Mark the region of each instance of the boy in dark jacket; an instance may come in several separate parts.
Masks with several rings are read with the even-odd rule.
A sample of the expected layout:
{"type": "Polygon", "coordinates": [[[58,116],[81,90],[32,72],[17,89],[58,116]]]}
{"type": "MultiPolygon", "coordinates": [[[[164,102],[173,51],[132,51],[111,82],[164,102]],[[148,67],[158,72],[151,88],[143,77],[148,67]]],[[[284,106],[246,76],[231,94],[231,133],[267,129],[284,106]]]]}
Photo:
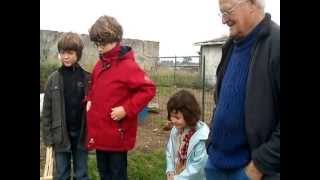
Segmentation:
{"type": "Polygon", "coordinates": [[[74,175],[77,180],[88,180],[87,163],[88,153],[84,147],[84,143],[86,131],[85,114],[85,108],[84,99],[90,78],[90,74],[83,69],[78,63],[81,57],[83,48],[83,43],[79,35],[75,33],[70,32],[68,33],[64,33],[58,43],[59,60],[61,60],[62,66],[56,71],[49,76],[44,96],[43,115],[43,139],[46,146],[52,146],[55,152],[56,172],[55,179],[60,180],[65,180],[70,179],[71,159],[73,163],[74,175]]]}
{"type": "Polygon", "coordinates": [[[121,45],[122,35],[122,28],[115,18],[108,16],[102,16],[93,24],[89,31],[90,40],[94,42],[97,47],[100,57],[93,70],[92,77],[92,85],[89,92],[87,105],[88,131],[87,147],[89,150],[96,149],[97,164],[100,176],[102,180],[127,180],[127,151],[131,150],[135,145],[137,129],[137,115],[148,103],[155,96],[155,85],[138,65],[135,61],[134,53],[131,47],[121,45]]]}

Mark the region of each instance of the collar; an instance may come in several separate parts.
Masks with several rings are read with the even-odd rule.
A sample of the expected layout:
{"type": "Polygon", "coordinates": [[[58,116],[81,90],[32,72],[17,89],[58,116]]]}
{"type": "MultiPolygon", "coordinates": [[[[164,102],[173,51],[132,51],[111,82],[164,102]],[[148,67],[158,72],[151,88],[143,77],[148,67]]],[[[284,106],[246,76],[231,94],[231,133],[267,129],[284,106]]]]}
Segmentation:
{"type": "Polygon", "coordinates": [[[107,52],[99,56],[101,57],[99,59],[105,64],[110,64],[114,61],[119,58],[119,52],[120,54],[121,47],[120,43],[117,43],[117,44],[114,48],[107,52]]]}
{"type": "Polygon", "coordinates": [[[67,67],[62,64],[60,68],[58,70],[59,72],[66,71],[73,71],[73,72],[81,67],[80,66],[77,61],[76,63],[69,67],[67,67]]]}

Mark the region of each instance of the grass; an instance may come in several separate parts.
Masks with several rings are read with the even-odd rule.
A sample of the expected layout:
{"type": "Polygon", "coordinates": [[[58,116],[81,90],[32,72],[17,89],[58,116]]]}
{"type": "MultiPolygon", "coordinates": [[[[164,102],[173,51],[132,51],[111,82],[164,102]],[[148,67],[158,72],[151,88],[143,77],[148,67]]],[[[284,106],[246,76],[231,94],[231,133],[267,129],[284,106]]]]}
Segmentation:
{"type": "MultiPolygon", "coordinates": [[[[165,163],[165,155],[163,150],[156,150],[156,151],[145,153],[146,152],[136,151],[128,153],[128,179],[131,180],[162,180],[166,178],[165,173],[166,164],[165,163]]],[[[96,163],[95,155],[90,155],[89,158],[89,175],[92,180],[99,180],[99,175],[97,170],[96,163]]]]}
{"type": "Polygon", "coordinates": [[[128,176],[129,180],[161,180],[165,179],[165,156],[163,151],[158,150],[156,151],[151,152],[147,153],[144,153],[139,151],[133,152],[129,154],[128,165],[128,176]]]}
{"type": "Polygon", "coordinates": [[[164,86],[157,86],[157,90],[156,88],[157,94],[161,97],[166,97],[164,96],[169,97],[175,92],[175,87],[171,86],[168,87],[164,86]]]}
{"type": "Polygon", "coordinates": [[[185,70],[176,70],[176,72],[175,73],[173,69],[169,69],[161,68],[162,69],[158,69],[156,72],[152,72],[150,76],[153,81],[158,85],[156,86],[163,86],[168,87],[172,86],[183,87],[194,87],[198,86],[200,79],[199,73],[185,70]]]}
{"type": "Polygon", "coordinates": [[[100,178],[99,179],[99,174],[97,169],[96,160],[96,156],[92,154],[89,154],[88,163],[88,170],[89,176],[91,180],[99,180],[100,178]]]}

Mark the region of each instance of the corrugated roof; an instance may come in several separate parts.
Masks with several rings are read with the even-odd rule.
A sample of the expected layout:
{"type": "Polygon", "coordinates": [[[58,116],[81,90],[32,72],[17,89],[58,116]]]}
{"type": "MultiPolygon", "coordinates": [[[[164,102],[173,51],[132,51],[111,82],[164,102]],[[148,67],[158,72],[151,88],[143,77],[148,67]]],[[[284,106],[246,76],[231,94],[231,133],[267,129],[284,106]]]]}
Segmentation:
{"type": "Polygon", "coordinates": [[[224,44],[229,37],[228,36],[224,36],[222,37],[210,40],[199,42],[194,43],[193,45],[199,46],[212,45],[220,45],[224,44]]]}

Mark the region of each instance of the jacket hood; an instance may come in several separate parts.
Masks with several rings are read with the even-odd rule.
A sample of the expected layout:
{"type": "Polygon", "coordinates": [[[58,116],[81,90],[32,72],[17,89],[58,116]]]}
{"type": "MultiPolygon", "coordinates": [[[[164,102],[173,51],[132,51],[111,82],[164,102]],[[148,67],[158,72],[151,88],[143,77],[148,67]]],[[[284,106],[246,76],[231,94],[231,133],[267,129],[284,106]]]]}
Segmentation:
{"type": "Polygon", "coordinates": [[[198,138],[196,139],[202,140],[206,140],[208,137],[209,132],[209,128],[206,123],[205,123],[201,121],[200,120],[197,124],[196,128],[197,130],[195,134],[193,134],[197,136],[194,136],[198,138]]]}
{"type": "Polygon", "coordinates": [[[113,48],[113,49],[103,54],[99,55],[99,59],[104,63],[107,64],[109,64],[116,60],[129,59],[134,59],[134,54],[131,47],[127,46],[124,46],[119,43],[113,48]]]}

